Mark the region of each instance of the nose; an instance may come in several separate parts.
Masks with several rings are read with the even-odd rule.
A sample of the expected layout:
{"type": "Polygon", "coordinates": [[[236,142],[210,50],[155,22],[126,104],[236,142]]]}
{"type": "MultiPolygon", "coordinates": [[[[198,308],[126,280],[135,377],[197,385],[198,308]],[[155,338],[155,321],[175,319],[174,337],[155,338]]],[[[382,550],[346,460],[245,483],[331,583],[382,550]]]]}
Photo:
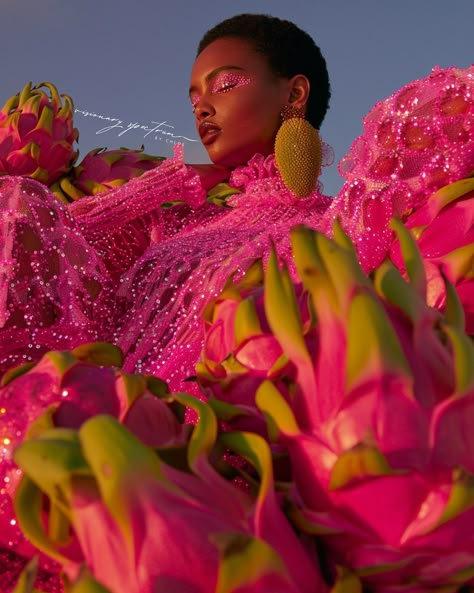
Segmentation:
{"type": "Polygon", "coordinates": [[[210,102],[208,102],[203,96],[195,106],[194,111],[196,119],[200,122],[205,119],[214,116],[216,112],[214,108],[210,102]]]}

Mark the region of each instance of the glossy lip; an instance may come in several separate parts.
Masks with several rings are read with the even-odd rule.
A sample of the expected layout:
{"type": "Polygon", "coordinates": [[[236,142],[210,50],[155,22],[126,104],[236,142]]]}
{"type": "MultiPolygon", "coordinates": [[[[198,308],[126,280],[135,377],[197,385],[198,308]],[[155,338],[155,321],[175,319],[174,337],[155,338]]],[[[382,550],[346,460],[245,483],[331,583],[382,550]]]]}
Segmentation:
{"type": "Polygon", "coordinates": [[[220,133],[222,129],[212,121],[205,121],[200,124],[198,129],[201,140],[204,145],[207,145],[213,142],[220,133]]]}

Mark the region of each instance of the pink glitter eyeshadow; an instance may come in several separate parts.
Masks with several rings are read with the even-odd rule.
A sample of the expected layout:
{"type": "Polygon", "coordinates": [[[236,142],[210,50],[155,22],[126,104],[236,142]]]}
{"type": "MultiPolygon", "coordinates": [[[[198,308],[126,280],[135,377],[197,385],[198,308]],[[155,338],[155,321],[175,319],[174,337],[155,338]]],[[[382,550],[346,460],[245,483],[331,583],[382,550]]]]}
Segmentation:
{"type": "Polygon", "coordinates": [[[251,81],[250,77],[242,74],[237,74],[233,72],[225,72],[218,75],[215,80],[212,87],[212,93],[218,93],[227,92],[233,89],[249,84],[251,81]]]}

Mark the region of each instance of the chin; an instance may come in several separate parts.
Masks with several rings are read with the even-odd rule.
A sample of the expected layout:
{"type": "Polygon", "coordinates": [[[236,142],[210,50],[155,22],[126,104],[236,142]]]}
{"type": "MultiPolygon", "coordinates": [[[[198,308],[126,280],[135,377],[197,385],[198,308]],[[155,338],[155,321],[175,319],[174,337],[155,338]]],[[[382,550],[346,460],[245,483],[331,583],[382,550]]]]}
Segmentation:
{"type": "Polygon", "coordinates": [[[212,151],[212,149],[207,152],[213,164],[229,168],[235,168],[242,165],[246,165],[251,158],[259,151],[257,150],[243,150],[243,149],[224,151],[212,151]]]}

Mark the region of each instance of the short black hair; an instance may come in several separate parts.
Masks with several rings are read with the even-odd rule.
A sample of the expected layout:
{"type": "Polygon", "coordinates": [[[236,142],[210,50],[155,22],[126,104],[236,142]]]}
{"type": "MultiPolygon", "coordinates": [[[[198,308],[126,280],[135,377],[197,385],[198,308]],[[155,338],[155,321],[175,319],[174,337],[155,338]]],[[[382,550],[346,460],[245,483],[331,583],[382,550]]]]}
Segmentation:
{"type": "Polygon", "coordinates": [[[221,22],[206,32],[199,44],[197,54],[198,55],[215,40],[226,37],[232,37],[244,39],[254,44],[256,51],[265,56],[272,71],[276,76],[290,78],[297,74],[304,74],[310,82],[310,94],[308,99],[306,117],[314,127],[319,128],[328,109],[331,94],[329,77],[325,58],[311,36],[297,26],[292,22],[263,14],[251,14],[247,13],[234,16],[221,22]]]}

